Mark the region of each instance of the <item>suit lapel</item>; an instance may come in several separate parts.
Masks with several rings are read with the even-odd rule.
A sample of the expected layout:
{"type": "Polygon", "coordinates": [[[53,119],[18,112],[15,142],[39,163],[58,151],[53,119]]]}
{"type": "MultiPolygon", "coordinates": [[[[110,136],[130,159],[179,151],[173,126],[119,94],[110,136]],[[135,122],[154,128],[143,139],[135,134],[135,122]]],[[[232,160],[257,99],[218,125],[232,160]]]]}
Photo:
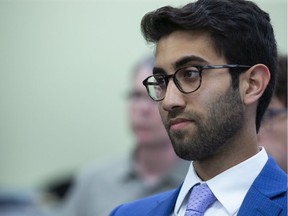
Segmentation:
{"type": "Polygon", "coordinates": [[[251,188],[244,201],[237,215],[238,216],[245,216],[249,215],[258,216],[272,216],[270,215],[277,216],[282,211],[282,207],[272,201],[267,197],[262,194],[254,188],[251,188]]]}
{"type": "Polygon", "coordinates": [[[181,186],[176,189],[171,195],[161,200],[158,200],[158,204],[152,210],[148,212],[147,216],[169,216],[173,211],[178,195],[180,191],[181,186]]]}
{"type": "Polygon", "coordinates": [[[273,199],[278,196],[286,192],[287,182],[287,175],[282,172],[277,166],[275,162],[270,158],[269,159],[263,169],[255,180],[244,199],[244,200],[237,215],[240,216],[255,215],[272,216],[270,215],[276,216],[280,214],[282,210],[283,210],[281,206],[276,203],[273,199]]]}
{"type": "MultiPolygon", "coordinates": [[[[249,215],[258,216],[272,216],[284,215],[283,208],[276,202],[273,200],[278,196],[283,195],[287,190],[287,176],[276,164],[270,157],[263,169],[255,180],[244,199],[237,216],[245,216],[249,215]]],[[[181,186],[173,192],[167,196],[158,200],[154,208],[149,211],[146,216],[169,216],[173,211],[181,186]]]]}

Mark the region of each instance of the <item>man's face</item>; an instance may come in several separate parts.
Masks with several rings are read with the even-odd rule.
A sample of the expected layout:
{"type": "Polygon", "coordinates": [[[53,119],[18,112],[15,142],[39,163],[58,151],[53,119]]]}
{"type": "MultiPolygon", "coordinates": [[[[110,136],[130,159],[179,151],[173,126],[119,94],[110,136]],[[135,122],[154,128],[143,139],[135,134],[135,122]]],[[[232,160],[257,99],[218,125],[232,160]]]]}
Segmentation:
{"type": "MultiPolygon", "coordinates": [[[[210,69],[203,71],[201,87],[195,92],[188,94],[181,93],[177,88],[172,79],[168,82],[167,91],[164,100],[159,102],[159,109],[164,124],[172,142],[174,148],[179,157],[188,160],[203,160],[215,154],[219,153],[229,145],[229,140],[233,139],[234,135],[242,128],[244,116],[243,106],[241,100],[238,90],[233,90],[231,86],[231,78],[228,69],[210,69]]],[[[176,70],[182,67],[196,65],[221,65],[227,63],[224,57],[220,57],[215,52],[209,36],[202,32],[197,32],[177,31],[161,39],[157,45],[155,66],[167,75],[174,74],[176,70]],[[190,59],[188,62],[182,59],[190,59]]]]}
{"type": "Polygon", "coordinates": [[[152,68],[148,67],[141,67],[138,72],[137,71],[133,80],[133,86],[131,91],[130,100],[130,107],[129,111],[130,123],[131,127],[136,139],[137,144],[142,145],[154,145],[154,143],[162,143],[164,140],[169,141],[167,133],[162,123],[158,108],[158,103],[154,102],[148,95],[145,88],[141,82],[148,76],[152,74],[152,68]]]}
{"type": "Polygon", "coordinates": [[[281,110],[285,112],[280,112],[274,116],[269,117],[262,122],[259,133],[258,132],[259,145],[264,147],[267,151],[276,161],[281,168],[287,173],[287,112],[284,111],[287,109],[276,96],[273,96],[268,108],[268,110],[276,110],[274,111],[281,110]]]}

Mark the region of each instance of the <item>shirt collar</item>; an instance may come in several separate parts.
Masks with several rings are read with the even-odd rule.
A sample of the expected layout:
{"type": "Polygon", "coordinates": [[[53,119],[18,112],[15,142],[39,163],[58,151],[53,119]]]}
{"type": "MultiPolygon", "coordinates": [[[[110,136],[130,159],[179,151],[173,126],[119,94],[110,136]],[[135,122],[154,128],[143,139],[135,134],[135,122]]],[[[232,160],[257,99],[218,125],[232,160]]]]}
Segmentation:
{"type": "MultiPolygon", "coordinates": [[[[223,172],[211,179],[206,182],[209,187],[217,199],[226,210],[232,215],[236,213],[243,202],[244,198],[252,184],[261,171],[268,159],[268,156],[264,147],[261,147],[259,152],[255,155],[239,164],[223,172]],[[230,201],[233,200],[233,202],[230,201]]],[[[203,182],[197,175],[192,162],[190,165],[189,169],[179,194],[176,203],[174,211],[176,216],[181,207],[188,199],[189,190],[196,184],[203,182]]]]}
{"type": "Polygon", "coordinates": [[[190,163],[189,169],[182,186],[177,199],[174,210],[174,214],[177,215],[186,197],[187,200],[188,198],[188,194],[190,189],[196,184],[200,182],[201,182],[201,180],[197,175],[195,171],[193,166],[193,162],[190,163]]]}

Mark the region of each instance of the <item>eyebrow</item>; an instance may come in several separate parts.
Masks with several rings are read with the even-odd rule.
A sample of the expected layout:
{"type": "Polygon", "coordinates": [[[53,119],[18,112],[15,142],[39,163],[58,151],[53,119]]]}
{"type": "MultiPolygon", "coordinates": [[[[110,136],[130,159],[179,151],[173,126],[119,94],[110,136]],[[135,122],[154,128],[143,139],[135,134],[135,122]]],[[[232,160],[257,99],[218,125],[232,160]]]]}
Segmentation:
{"type": "Polygon", "coordinates": [[[153,68],[153,72],[154,76],[156,74],[166,74],[165,70],[161,68],[157,67],[155,67],[153,68]]]}
{"type": "MultiPolygon", "coordinates": [[[[172,65],[173,69],[176,70],[179,68],[186,66],[189,63],[194,62],[198,62],[195,64],[207,64],[207,61],[200,57],[193,55],[189,56],[185,56],[179,59],[174,63],[172,65]]],[[[158,67],[154,67],[153,70],[153,74],[167,74],[165,70],[162,68],[158,67]]]]}
{"type": "Polygon", "coordinates": [[[207,63],[207,61],[200,57],[198,56],[192,55],[190,56],[185,56],[179,59],[173,64],[173,67],[176,71],[179,68],[184,66],[188,64],[187,63],[193,62],[197,62],[197,64],[202,63],[200,64],[207,63]]]}

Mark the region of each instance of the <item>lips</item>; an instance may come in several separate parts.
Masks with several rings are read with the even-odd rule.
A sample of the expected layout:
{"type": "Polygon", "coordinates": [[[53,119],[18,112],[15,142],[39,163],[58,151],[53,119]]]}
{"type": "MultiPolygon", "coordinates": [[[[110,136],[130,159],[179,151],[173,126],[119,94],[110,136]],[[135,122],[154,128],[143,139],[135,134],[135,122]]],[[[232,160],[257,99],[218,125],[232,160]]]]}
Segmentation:
{"type": "Polygon", "coordinates": [[[190,120],[183,118],[174,118],[176,119],[171,119],[169,122],[169,126],[170,130],[177,130],[182,129],[187,126],[187,125],[191,123],[191,120],[190,120]]]}

